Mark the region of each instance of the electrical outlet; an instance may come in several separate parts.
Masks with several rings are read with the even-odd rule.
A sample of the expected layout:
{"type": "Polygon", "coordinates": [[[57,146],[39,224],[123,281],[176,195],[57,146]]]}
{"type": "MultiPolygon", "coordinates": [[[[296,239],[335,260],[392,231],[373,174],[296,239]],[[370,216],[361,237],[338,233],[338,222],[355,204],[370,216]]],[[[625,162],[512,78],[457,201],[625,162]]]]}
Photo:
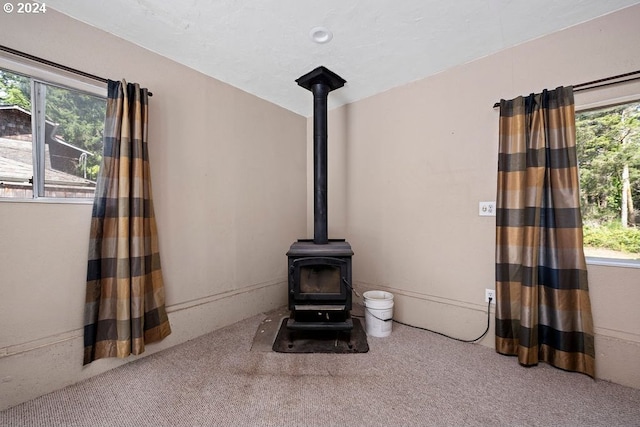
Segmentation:
{"type": "Polygon", "coordinates": [[[479,216],[496,216],[496,202],[494,201],[489,201],[485,202],[479,202],[479,216]]]}
{"type": "Polygon", "coordinates": [[[492,305],[493,303],[494,305],[496,301],[495,294],[495,290],[493,289],[487,289],[489,288],[485,289],[485,302],[489,302],[489,298],[491,298],[492,305]]]}

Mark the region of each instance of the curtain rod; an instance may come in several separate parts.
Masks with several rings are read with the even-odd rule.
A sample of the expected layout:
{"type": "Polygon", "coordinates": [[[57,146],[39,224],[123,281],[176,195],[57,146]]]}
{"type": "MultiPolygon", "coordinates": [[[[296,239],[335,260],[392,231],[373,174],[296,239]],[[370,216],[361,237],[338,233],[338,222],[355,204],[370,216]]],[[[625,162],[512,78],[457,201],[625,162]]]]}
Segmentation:
{"type": "MultiPolygon", "coordinates": [[[[635,71],[626,73],[596,80],[578,84],[573,86],[574,92],[578,92],[612,85],[633,81],[640,80],[640,69],[635,71]],[[636,76],[627,79],[621,80],[617,80],[631,76],[636,76]]],[[[493,106],[494,109],[500,106],[500,102],[496,102],[493,106]]]]}
{"type": "MultiPolygon", "coordinates": [[[[0,50],[23,58],[40,63],[56,68],[69,72],[104,83],[108,83],[108,79],[95,75],[79,70],[45,59],[26,53],[4,46],[0,45],[0,50]]],[[[149,97],[154,96],[150,91],[147,91],[149,97]]]]}

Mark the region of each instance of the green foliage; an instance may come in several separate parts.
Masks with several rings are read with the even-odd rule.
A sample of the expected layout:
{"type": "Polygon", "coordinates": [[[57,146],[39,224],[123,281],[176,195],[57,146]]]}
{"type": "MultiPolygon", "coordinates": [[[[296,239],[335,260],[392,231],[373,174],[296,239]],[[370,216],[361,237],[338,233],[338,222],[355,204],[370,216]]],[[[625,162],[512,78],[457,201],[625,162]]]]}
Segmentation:
{"type": "Polygon", "coordinates": [[[580,113],[576,115],[576,129],[578,164],[580,172],[581,205],[585,222],[603,224],[621,217],[623,180],[622,172],[625,165],[629,166],[632,203],[636,208],[640,206],[640,103],[633,103],[580,113]]]}
{"type": "MultiPolygon", "coordinates": [[[[102,157],[102,142],[106,107],[106,103],[104,99],[76,91],[49,85],[46,85],[46,107],[45,118],[56,125],[56,135],[72,145],[94,154],[86,158],[86,165],[78,161],[76,172],[76,176],[84,176],[95,181],[102,157]]],[[[9,105],[16,105],[28,111],[31,110],[30,94],[31,84],[29,78],[0,69],[0,104],[9,105]]]]}
{"type": "Polygon", "coordinates": [[[29,78],[8,72],[4,70],[0,69],[0,104],[5,105],[15,105],[21,107],[27,111],[31,111],[30,92],[30,82],[29,78]]]}
{"type": "Polygon", "coordinates": [[[584,245],[590,247],[603,248],[635,254],[640,254],[640,229],[635,227],[623,228],[618,220],[615,222],[611,222],[605,225],[586,225],[583,227],[584,245]]]}

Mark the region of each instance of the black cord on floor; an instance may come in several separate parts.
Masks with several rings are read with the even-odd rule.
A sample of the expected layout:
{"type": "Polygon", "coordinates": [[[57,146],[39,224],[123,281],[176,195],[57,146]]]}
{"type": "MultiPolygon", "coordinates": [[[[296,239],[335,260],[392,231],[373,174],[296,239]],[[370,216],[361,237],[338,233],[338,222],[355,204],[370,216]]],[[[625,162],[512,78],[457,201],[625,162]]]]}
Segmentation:
{"type": "MultiPolygon", "coordinates": [[[[413,328],[422,330],[434,333],[460,342],[467,343],[472,343],[476,342],[485,337],[489,330],[490,326],[490,306],[493,298],[489,298],[487,310],[487,325],[485,331],[477,338],[469,340],[466,340],[458,338],[436,331],[430,329],[408,324],[394,319],[381,319],[374,315],[369,311],[370,315],[379,320],[384,321],[392,321],[399,324],[413,328]]],[[[352,315],[353,317],[364,318],[364,316],[358,316],[352,315]]],[[[367,309],[365,306],[365,310],[367,309]]]]}

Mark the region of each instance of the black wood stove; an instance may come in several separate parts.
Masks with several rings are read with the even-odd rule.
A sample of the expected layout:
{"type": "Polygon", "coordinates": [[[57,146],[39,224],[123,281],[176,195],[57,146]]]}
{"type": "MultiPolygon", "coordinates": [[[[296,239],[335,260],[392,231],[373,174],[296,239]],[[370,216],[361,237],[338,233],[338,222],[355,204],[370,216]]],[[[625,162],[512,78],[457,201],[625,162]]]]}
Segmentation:
{"type": "Polygon", "coordinates": [[[342,87],[347,82],[336,74],[324,67],[319,67],[296,80],[299,85],[312,92],[314,103],[314,239],[302,239],[292,244],[288,253],[288,273],[289,309],[292,313],[287,321],[287,327],[292,330],[325,330],[346,331],[354,328],[350,313],[352,306],[352,250],[350,244],[343,239],[328,239],[327,204],[327,100],[329,92],[342,87]]]}

